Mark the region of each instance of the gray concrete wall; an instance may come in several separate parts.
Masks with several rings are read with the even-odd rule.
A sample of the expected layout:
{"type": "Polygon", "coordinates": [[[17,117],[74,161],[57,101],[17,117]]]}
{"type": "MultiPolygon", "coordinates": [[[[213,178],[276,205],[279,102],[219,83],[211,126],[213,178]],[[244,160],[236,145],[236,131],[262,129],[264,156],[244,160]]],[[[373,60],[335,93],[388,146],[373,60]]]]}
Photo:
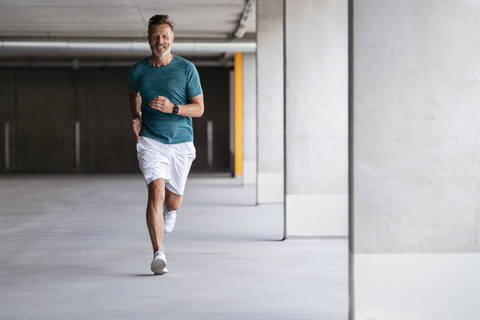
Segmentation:
{"type": "Polygon", "coordinates": [[[60,69],[44,70],[22,69],[16,72],[15,91],[15,112],[13,116],[15,120],[15,129],[12,133],[15,142],[12,166],[16,170],[22,172],[70,172],[75,165],[75,133],[74,126],[77,115],[75,105],[75,83],[71,72],[60,69]]]}
{"type": "Polygon", "coordinates": [[[257,145],[257,135],[256,131],[257,119],[257,98],[256,93],[257,89],[256,82],[256,53],[244,53],[243,56],[243,133],[243,184],[255,184],[257,179],[257,157],[256,153],[257,145]]]}
{"type": "MultiPolygon", "coordinates": [[[[126,66],[115,68],[83,68],[76,70],[69,68],[0,68],[0,93],[2,98],[0,104],[0,172],[6,172],[130,172],[138,172],[138,164],[135,151],[135,142],[131,129],[131,117],[128,105],[128,79],[126,66]],[[10,170],[6,170],[5,155],[5,122],[10,124],[10,170]],[[80,166],[76,169],[75,138],[75,124],[78,120],[80,127],[80,166]]],[[[202,67],[199,71],[205,95],[205,112],[202,118],[193,120],[197,158],[192,167],[192,171],[229,171],[228,121],[229,113],[228,68],[202,67]],[[207,167],[206,124],[209,119],[213,123],[213,159],[211,168],[207,167]]]]}
{"type": "Polygon", "coordinates": [[[15,128],[15,77],[15,73],[11,70],[2,70],[0,73],[0,144],[0,172],[9,172],[11,157],[13,150],[14,141],[11,133],[15,128]],[[5,133],[5,126],[10,133],[5,133]],[[7,156],[10,160],[6,160],[7,156]]]}
{"type": "Polygon", "coordinates": [[[286,147],[285,151],[286,161],[285,173],[286,185],[286,209],[287,235],[321,236],[348,236],[348,23],[348,2],[344,0],[287,0],[285,22],[286,70],[285,106],[286,112],[286,147]]]}
{"type": "Polygon", "coordinates": [[[203,116],[199,118],[193,118],[194,141],[197,151],[197,157],[192,165],[191,171],[199,172],[203,171],[226,172],[230,172],[230,164],[229,131],[230,127],[229,118],[230,116],[229,103],[230,94],[229,89],[229,70],[222,67],[204,67],[198,68],[204,93],[204,98],[205,110],[203,116]],[[207,123],[209,120],[212,124],[212,158],[211,167],[209,167],[208,162],[207,123]]]}
{"type": "Polygon", "coordinates": [[[472,31],[480,29],[480,7],[472,2],[443,1],[386,1],[364,0],[355,3],[354,46],[354,220],[355,252],[478,252],[480,248],[480,165],[480,85],[478,53],[480,49],[480,38],[472,31]]]}
{"type": "Polygon", "coordinates": [[[480,7],[476,1],[425,1],[364,0],[353,3],[353,164],[353,289],[354,319],[472,319],[477,317],[480,282],[477,275],[480,264],[480,110],[480,58],[480,38],[476,30],[480,30],[480,7]]]}
{"type": "Polygon", "coordinates": [[[257,0],[257,109],[257,128],[258,142],[257,153],[257,203],[263,203],[283,202],[283,98],[283,0],[257,0]]]}
{"type": "Polygon", "coordinates": [[[86,133],[87,139],[83,149],[87,156],[87,162],[86,167],[95,172],[128,172],[137,171],[138,165],[135,149],[135,140],[132,136],[131,129],[131,114],[123,92],[129,92],[128,80],[123,79],[128,70],[120,69],[90,70],[86,70],[93,73],[85,80],[89,82],[89,91],[87,107],[87,117],[83,123],[82,131],[86,133]]]}

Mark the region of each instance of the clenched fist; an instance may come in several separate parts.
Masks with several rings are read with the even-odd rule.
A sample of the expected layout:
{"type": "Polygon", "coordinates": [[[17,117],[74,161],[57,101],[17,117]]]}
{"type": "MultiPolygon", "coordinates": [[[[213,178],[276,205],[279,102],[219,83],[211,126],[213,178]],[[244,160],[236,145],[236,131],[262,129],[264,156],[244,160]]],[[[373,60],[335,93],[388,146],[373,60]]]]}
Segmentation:
{"type": "Polygon", "coordinates": [[[174,105],[169,99],[163,96],[158,96],[150,101],[149,104],[152,108],[156,109],[165,113],[172,113],[172,112],[174,105]]]}

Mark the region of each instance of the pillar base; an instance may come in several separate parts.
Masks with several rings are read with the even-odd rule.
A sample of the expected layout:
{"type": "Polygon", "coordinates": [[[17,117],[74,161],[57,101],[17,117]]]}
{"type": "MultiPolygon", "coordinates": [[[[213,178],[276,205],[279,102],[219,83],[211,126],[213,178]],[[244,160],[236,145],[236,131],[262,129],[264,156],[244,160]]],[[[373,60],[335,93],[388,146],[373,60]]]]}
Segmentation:
{"type": "Polygon", "coordinates": [[[287,236],[348,236],[348,196],[339,194],[328,194],[326,195],[286,195],[286,204],[287,236]]]}
{"type": "Polygon", "coordinates": [[[477,274],[480,269],[480,253],[458,253],[380,254],[353,254],[354,276],[354,320],[373,320],[388,319],[392,320],[419,319],[433,319],[437,320],[458,319],[473,319],[478,318],[478,298],[480,294],[480,279],[477,274]]]}
{"type": "Polygon", "coordinates": [[[256,161],[250,161],[244,160],[243,165],[243,183],[246,184],[255,184],[256,182],[256,161]]]}
{"type": "Polygon", "coordinates": [[[258,173],[257,192],[257,204],[276,203],[283,203],[284,195],[284,189],[283,172],[273,173],[258,173]]]}

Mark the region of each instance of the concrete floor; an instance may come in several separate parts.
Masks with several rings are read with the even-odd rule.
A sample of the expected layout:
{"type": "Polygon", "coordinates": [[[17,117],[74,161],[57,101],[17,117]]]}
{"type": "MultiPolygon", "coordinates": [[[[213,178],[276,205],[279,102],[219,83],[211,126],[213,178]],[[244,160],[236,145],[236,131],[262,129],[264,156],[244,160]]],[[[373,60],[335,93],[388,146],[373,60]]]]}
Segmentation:
{"type": "Polygon", "coordinates": [[[280,205],[255,206],[255,186],[242,187],[234,179],[218,176],[193,176],[188,181],[184,204],[179,213],[176,229],[166,239],[169,274],[152,277],[149,267],[153,256],[145,222],[146,187],[140,175],[127,175],[6,175],[0,177],[0,319],[293,319],[348,319],[348,245],[346,239],[291,239],[281,242],[283,209],[280,205]]]}

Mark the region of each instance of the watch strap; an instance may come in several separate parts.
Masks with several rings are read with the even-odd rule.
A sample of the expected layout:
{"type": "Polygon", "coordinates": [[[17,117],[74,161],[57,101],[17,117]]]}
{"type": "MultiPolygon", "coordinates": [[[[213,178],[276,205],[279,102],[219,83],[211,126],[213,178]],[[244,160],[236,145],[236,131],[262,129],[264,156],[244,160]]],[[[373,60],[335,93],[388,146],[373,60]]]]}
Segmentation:
{"type": "Polygon", "coordinates": [[[176,114],[177,112],[178,114],[179,108],[177,104],[174,104],[172,112],[172,113],[176,114]]]}

